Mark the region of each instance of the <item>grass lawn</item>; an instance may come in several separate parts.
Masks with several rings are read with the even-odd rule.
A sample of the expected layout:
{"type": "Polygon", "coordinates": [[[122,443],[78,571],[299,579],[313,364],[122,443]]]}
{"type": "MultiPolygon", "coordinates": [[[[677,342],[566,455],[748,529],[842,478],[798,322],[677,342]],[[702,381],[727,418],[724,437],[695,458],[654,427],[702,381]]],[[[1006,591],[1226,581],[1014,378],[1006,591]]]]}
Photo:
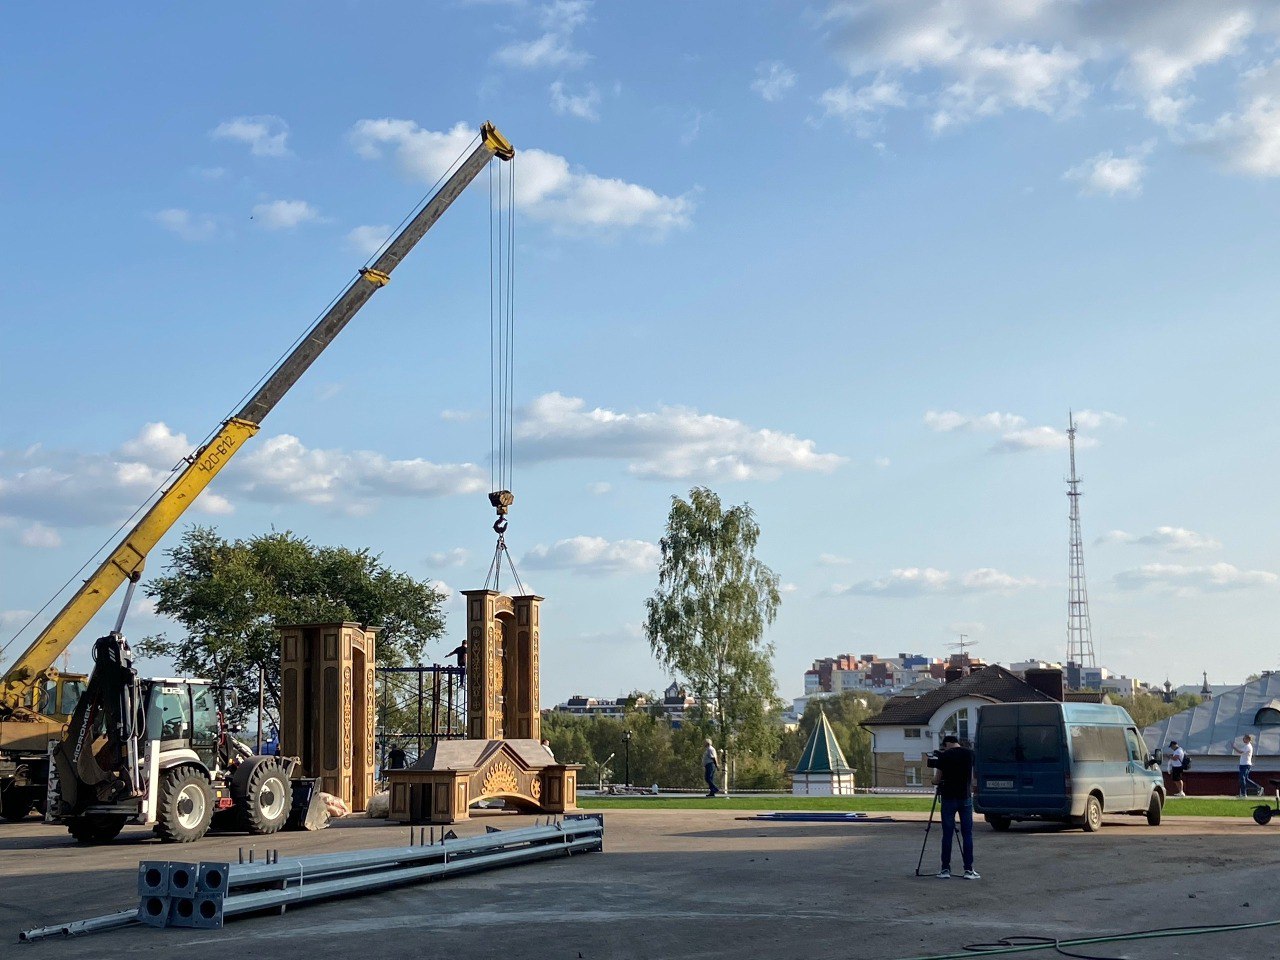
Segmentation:
{"type": "MultiPolygon", "coordinates": [[[[578,800],[580,808],[592,810],[627,809],[692,809],[703,808],[751,811],[789,811],[793,810],[874,812],[883,811],[915,811],[928,813],[933,798],[882,796],[833,797],[761,797],[745,795],[725,798],[599,797],[579,794],[578,800]]],[[[1251,816],[1253,809],[1262,802],[1259,798],[1240,800],[1225,798],[1174,798],[1166,802],[1165,813],[1171,816],[1251,816]]]]}

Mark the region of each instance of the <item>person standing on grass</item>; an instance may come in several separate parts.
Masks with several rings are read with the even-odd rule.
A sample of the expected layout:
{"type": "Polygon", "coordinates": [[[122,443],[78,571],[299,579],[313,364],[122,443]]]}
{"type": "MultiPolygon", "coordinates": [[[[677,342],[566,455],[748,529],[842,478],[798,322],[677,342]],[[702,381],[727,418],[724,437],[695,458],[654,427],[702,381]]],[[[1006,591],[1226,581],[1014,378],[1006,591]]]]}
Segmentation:
{"type": "Polygon", "coordinates": [[[981,878],[974,868],[972,781],[975,755],[971,749],[961,746],[958,736],[947,734],[942,741],[943,748],[936,760],[933,783],[937,786],[941,809],[942,839],[941,870],[936,876],[941,879],[951,878],[950,867],[956,817],[960,818],[964,879],[977,880],[981,878]]]}
{"type": "Polygon", "coordinates": [[[1183,764],[1185,756],[1185,752],[1176,741],[1171,740],[1168,745],[1169,752],[1167,756],[1170,763],[1169,771],[1172,789],[1170,793],[1171,797],[1185,797],[1183,782],[1183,764]]]}
{"type": "Polygon", "coordinates": [[[718,767],[718,756],[711,739],[707,738],[705,742],[705,747],[702,760],[704,768],[704,773],[709,792],[705,795],[709,797],[715,797],[720,791],[715,782],[715,778],[718,767]]]}
{"type": "Polygon", "coordinates": [[[1239,798],[1244,798],[1248,796],[1250,786],[1257,788],[1260,795],[1263,791],[1261,786],[1251,779],[1250,775],[1254,751],[1254,747],[1251,735],[1247,734],[1243,736],[1241,745],[1237,747],[1233,743],[1233,751],[1239,755],[1239,765],[1238,769],[1239,777],[1239,798]]]}

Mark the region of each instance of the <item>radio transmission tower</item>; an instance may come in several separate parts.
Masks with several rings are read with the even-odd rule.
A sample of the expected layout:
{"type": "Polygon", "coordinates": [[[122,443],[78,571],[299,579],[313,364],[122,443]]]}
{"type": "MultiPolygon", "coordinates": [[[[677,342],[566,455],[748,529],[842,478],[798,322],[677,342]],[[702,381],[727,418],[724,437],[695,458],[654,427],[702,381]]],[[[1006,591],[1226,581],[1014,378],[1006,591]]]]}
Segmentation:
{"type": "Polygon", "coordinates": [[[1080,515],[1080,479],[1076,474],[1075,451],[1076,428],[1073,417],[1069,412],[1070,475],[1067,480],[1070,509],[1069,586],[1067,631],[1068,637],[1067,660],[1083,667],[1097,667],[1092,636],[1084,562],[1080,515]]]}

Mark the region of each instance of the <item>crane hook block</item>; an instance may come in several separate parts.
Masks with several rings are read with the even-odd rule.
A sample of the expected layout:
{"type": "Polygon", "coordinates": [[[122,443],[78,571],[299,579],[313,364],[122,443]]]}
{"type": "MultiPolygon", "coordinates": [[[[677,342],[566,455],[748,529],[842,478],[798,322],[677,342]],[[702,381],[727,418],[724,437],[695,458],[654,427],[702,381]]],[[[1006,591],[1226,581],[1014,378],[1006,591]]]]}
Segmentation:
{"type": "Polygon", "coordinates": [[[508,528],[509,522],[506,517],[500,515],[493,525],[493,531],[499,535],[500,539],[508,528]]]}
{"type": "Polygon", "coordinates": [[[497,514],[501,517],[508,513],[510,508],[514,502],[514,496],[510,491],[504,490],[489,492],[489,499],[491,504],[496,510],[497,514]]]}

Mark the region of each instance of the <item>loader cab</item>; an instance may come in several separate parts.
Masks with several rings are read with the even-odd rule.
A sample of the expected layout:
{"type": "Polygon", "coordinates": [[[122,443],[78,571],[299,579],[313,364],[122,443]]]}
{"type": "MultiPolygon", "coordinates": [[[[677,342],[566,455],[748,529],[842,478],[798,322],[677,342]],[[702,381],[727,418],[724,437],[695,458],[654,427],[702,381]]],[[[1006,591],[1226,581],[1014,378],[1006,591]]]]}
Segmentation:
{"type": "Polygon", "coordinates": [[[217,768],[220,731],[217,705],[211,683],[206,680],[156,679],[149,681],[146,699],[146,732],[148,740],[158,740],[161,754],[172,750],[188,749],[194,751],[206,768],[211,771],[217,768]]]}

